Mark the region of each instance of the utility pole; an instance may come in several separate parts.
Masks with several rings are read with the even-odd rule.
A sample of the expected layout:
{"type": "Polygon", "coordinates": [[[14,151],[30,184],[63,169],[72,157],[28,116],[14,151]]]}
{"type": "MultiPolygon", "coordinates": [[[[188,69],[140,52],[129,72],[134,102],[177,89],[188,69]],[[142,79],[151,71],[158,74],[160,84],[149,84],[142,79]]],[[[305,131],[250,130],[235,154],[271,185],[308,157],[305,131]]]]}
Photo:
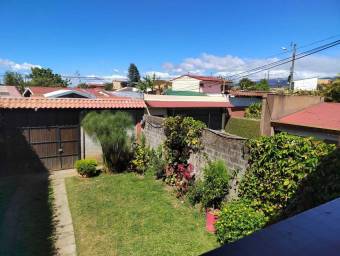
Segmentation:
{"type": "Polygon", "coordinates": [[[289,89],[291,90],[295,89],[293,88],[294,84],[294,67],[295,63],[296,49],[296,45],[295,43],[291,43],[292,51],[292,62],[290,70],[290,74],[289,89]]]}

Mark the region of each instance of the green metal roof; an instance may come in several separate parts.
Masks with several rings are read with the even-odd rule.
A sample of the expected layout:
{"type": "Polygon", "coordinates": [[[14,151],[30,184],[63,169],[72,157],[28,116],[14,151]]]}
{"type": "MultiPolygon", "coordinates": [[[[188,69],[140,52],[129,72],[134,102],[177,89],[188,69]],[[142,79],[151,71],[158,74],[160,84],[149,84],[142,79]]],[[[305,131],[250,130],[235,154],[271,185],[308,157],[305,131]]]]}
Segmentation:
{"type": "Polygon", "coordinates": [[[205,93],[190,91],[174,91],[170,89],[169,89],[164,92],[164,95],[168,95],[183,96],[206,96],[206,94],[205,93]]]}

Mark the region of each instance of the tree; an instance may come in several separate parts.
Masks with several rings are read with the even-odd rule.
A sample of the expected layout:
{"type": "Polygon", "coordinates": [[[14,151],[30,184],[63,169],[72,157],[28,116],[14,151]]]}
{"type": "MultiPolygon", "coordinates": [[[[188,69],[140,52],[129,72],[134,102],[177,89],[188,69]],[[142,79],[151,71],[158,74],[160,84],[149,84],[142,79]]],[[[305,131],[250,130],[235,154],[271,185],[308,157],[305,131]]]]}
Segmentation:
{"type": "Polygon", "coordinates": [[[36,68],[31,68],[31,73],[28,77],[32,80],[29,83],[30,86],[36,86],[55,87],[67,87],[71,81],[62,79],[61,75],[53,73],[52,69],[46,68],[48,69],[34,67],[36,68]]]}
{"type": "Polygon", "coordinates": [[[239,87],[243,90],[252,90],[254,88],[255,84],[255,82],[247,78],[244,78],[240,80],[239,83],[239,87]]]}
{"type": "Polygon", "coordinates": [[[103,156],[103,161],[106,172],[120,171],[124,171],[126,167],[130,157],[131,141],[128,135],[128,130],[132,128],[133,124],[131,116],[125,112],[117,112],[114,114],[109,111],[103,111],[99,113],[95,111],[88,113],[82,121],[82,125],[85,131],[99,142],[102,148],[103,156]]]}
{"type": "Polygon", "coordinates": [[[131,63],[128,70],[128,78],[129,86],[133,86],[134,87],[140,80],[140,74],[138,70],[136,65],[132,63],[131,63]]]}
{"type": "Polygon", "coordinates": [[[269,84],[267,80],[265,79],[261,79],[255,86],[255,90],[268,91],[270,90],[269,84]]]}
{"type": "Polygon", "coordinates": [[[111,82],[106,83],[104,85],[104,89],[107,91],[112,91],[113,89],[113,83],[111,82]]]}
{"type": "Polygon", "coordinates": [[[155,74],[151,75],[153,76],[148,75],[143,78],[143,80],[139,81],[136,86],[140,92],[147,93],[148,89],[151,89],[151,91],[154,91],[155,83],[156,79],[157,81],[155,74]]]}
{"type": "Polygon", "coordinates": [[[88,84],[84,83],[79,83],[77,86],[77,88],[87,89],[89,87],[88,84]]]}
{"type": "Polygon", "coordinates": [[[7,71],[4,76],[4,81],[5,85],[16,86],[20,92],[23,92],[24,90],[25,84],[23,75],[22,75],[19,73],[15,72],[7,71]]]}
{"type": "Polygon", "coordinates": [[[338,76],[332,83],[330,86],[325,89],[325,99],[326,101],[335,102],[340,102],[340,76],[338,76]]]}

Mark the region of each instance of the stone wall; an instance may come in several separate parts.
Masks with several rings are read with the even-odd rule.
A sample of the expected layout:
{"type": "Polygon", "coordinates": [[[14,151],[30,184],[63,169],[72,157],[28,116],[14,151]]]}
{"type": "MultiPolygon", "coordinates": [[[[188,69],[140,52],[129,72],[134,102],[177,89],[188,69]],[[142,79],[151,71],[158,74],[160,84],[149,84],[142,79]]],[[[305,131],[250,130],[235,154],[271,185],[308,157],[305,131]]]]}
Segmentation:
{"type": "MultiPolygon", "coordinates": [[[[229,169],[231,175],[235,174],[235,178],[232,183],[232,189],[230,192],[229,196],[233,198],[237,192],[237,184],[244,174],[248,161],[248,150],[245,145],[246,138],[244,138],[209,129],[205,129],[203,132],[202,139],[204,148],[201,152],[191,155],[189,162],[193,164],[197,179],[201,177],[203,168],[207,162],[220,159],[224,161],[229,169]]],[[[144,117],[144,125],[143,132],[146,138],[147,143],[153,148],[157,148],[165,139],[163,127],[163,118],[146,115],[144,117]]]]}

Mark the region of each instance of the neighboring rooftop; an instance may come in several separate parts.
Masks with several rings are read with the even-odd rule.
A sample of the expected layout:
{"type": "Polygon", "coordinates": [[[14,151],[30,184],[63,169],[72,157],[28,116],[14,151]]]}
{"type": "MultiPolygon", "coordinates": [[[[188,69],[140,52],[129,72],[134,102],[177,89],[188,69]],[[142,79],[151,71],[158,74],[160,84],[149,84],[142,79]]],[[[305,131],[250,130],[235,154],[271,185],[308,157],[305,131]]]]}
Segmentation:
{"type": "Polygon", "coordinates": [[[189,91],[174,91],[170,89],[169,89],[165,91],[164,95],[168,95],[185,96],[206,96],[206,94],[201,92],[189,91]]]}
{"type": "Polygon", "coordinates": [[[263,97],[267,95],[267,94],[272,92],[268,91],[255,91],[239,90],[227,90],[227,94],[228,94],[236,96],[253,97],[263,97]]]}
{"type": "Polygon", "coordinates": [[[115,109],[138,108],[145,108],[145,104],[143,100],[134,99],[128,98],[122,98],[96,99],[62,98],[27,98],[21,97],[23,98],[0,98],[0,108],[7,109],[115,109]]]}
{"type": "Polygon", "coordinates": [[[225,108],[232,107],[232,104],[228,101],[226,97],[222,96],[186,96],[164,95],[153,95],[145,94],[144,99],[147,105],[151,107],[158,108],[225,108]]]}
{"type": "Polygon", "coordinates": [[[15,86],[11,86],[1,85],[0,88],[0,98],[8,98],[21,97],[21,95],[15,86]]]}
{"type": "Polygon", "coordinates": [[[324,103],[326,102],[308,107],[303,110],[283,117],[278,120],[275,120],[271,123],[301,126],[308,127],[323,129],[340,131],[340,103],[324,103]]]}
{"type": "Polygon", "coordinates": [[[27,87],[24,92],[23,95],[27,97],[53,97],[58,96],[58,92],[59,90],[62,97],[66,92],[71,93],[73,93],[71,92],[78,93],[84,97],[88,96],[88,98],[100,98],[115,97],[103,89],[97,88],[91,88],[85,89],[81,88],[69,87],[63,88],[65,87],[27,87]]]}

